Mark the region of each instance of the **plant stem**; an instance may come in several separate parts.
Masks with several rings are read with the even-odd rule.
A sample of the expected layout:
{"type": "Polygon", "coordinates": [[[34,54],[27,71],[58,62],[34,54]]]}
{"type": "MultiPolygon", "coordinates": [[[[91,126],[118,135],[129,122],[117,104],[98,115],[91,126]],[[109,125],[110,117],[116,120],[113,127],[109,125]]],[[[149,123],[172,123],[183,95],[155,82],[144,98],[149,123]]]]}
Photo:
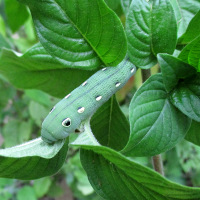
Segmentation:
{"type": "MultiPolygon", "coordinates": [[[[159,173],[164,176],[163,166],[162,159],[161,155],[160,154],[152,157],[152,162],[154,170],[158,172],[159,173]]],[[[151,75],[151,70],[149,69],[146,70],[142,69],[142,78],[143,84],[151,75]]]]}
{"type": "Polygon", "coordinates": [[[163,166],[161,154],[155,156],[153,156],[152,159],[153,166],[155,171],[156,171],[162,175],[164,176],[163,166]]]}

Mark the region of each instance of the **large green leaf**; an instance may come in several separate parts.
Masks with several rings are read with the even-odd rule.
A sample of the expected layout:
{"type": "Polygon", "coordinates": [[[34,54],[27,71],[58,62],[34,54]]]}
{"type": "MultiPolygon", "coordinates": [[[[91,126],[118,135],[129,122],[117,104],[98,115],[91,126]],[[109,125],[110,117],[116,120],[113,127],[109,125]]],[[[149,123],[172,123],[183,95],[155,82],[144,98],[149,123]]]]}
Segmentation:
{"type": "Polygon", "coordinates": [[[159,64],[161,68],[163,78],[163,82],[167,91],[169,92],[170,91],[177,85],[179,80],[190,76],[196,73],[196,70],[191,66],[177,58],[173,56],[166,54],[158,54],[158,56],[157,56],[159,64]]]}
{"type": "Polygon", "coordinates": [[[156,55],[159,53],[167,53],[172,54],[176,46],[177,34],[177,27],[175,15],[172,6],[168,0],[159,1],[161,0],[148,1],[144,0],[133,0],[131,4],[127,18],[126,26],[126,30],[128,42],[128,51],[131,61],[137,66],[141,68],[149,68],[156,64],[156,55]]]}
{"type": "Polygon", "coordinates": [[[179,38],[178,43],[181,44],[187,44],[189,43],[193,40],[198,36],[200,35],[200,10],[193,18],[189,24],[187,29],[185,33],[179,38]]]}
{"type": "Polygon", "coordinates": [[[175,88],[171,94],[171,101],[179,110],[192,119],[196,121],[200,122],[200,75],[196,75],[185,81],[181,83],[175,88]]]}
{"type": "Polygon", "coordinates": [[[185,62],[191,65],[196,68],[199,73],[200,71],[200,34],[198,37],[191,42],[184,48],[183,49],[179,55],[179,58],[185,62]]]}
{"type": "Polygon", "coordinates": [[[87,0],[67,0],[69,1],[55,0],[42,1],[34,0],[18,0],[29,6],[34,22],[39,39],[42,44],[49,53],[56,58],[59,62],[64,63],[71,68],[75,68],[96,69],[100,64],[104,63],[105,65],[114,66],[121,62],[125,56],[127,48],[126,39],[121,22],[115,13],[110,9],[108,7],[103,0],[95,0],[91,1],[87,0]]]}
{"type": "Polygon", "coordinates": [[[68,147],[68,139],[66,142],[62,141],[59,141],[53,145],[50,145],[44,142],[43,142],[41,138],[36,139],[25,143],[24,144],[5,149],[0,149],[0,177],[20,179],[26,180],[30,180],[40,178],[45,176],[49,176],[56,173],[60,169],[63,164],[65,160],[68,147]]]}
{"type": "Polygon", "coordinates": [[[7,19],[10,29],[11,27],[12,32],[16,32],[25,22],[28,19],[29,15],[28,11],[27,10],[26,6],[23,5],[19,3],[15,0],[5,0],[5,9],[7,17],[7,19]],[[16,17],[17,15],[17,19],[16,17]]]}
{"type": "Polygon", "coordinates": [[[84,134],[85,136],[81,135],[72,145],[79,146],[82,148],[81,153],[81,161],[84,168],[88,176],[90,182],[96,192],[105,199],[110,200],[117,200],[121,199],[132,200],[148,200],[152,199],[161,200],[183,200],[181,199],[191,200],[195,199],[198,200],[200,197],[200,188],[195,188],[185,187],[167,180],[159,174],[154,171],[135,162],[128,159],[119,153],[113,150],[103,146],[100,146],[92,141],[94,141],[91,137],[90,133],[86,131],[84,134]],[[82,139],[86,139],[83,141],[82,139]]]}
{"type": "Polygon", "coordinates": [[[60,64],[53,58],[47,54],[43,47],[37,45],[31,49],[25,54],[23,56],[19,55],[14,52],[9,50],[3,49],[0,58],[0,73],[4,75],[15,87],[25,89],[30,89],[32,88],[42,90],[54,96],[62,98],[63,97],[77,87],[94,73],[96,71],[89,71],[77,69],[71,69],[65,68],[65,66],[60,64]]]}
{"type": "Polygon", "coordinates": [[[115,97],[113,96],[104,105],[99,108],[92,118],[91,123],[91,127],[94,134],[97,139],[102,145],[107,146],[116,150],[121,150],[126,144],[128,140],[129,136],[129,132],[130,128],[129,129],[129,124],[126,118],[119,107],[118,102],[117,102],[115,97]]]}
{"type": "Polygon", "coordinates": [[[190,128],[185,138],[187,140],[199,146],[200,146],[200,122],[192,121],[191,127],[190,128]]]}
{"type": "Polygon", "coordinates": [[[173,147],[184,138],[191,124],[191,120],[180,111],[171,103],[169,99],[169,95],[166,91],[161,74],[157,74],[150,77],[135,94],[130,104],[129,111],[130,115],[129,119],[131,127],[131,134],[127,145],[122,151],[125,155],[130,156],[147,156],[156,155],[162,152],[165,152],[173,147]]]}

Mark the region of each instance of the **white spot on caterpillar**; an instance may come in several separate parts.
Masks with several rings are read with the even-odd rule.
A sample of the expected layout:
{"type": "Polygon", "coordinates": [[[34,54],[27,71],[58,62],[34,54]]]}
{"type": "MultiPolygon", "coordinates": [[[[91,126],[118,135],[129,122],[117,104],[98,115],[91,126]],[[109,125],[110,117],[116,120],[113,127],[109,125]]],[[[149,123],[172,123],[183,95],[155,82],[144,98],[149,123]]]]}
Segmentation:
{"type": "Polygon", "coordinates": [[[50,110],[50,114],[51,113],[55,110],[55,106],[50,110]]]}
{"type": "Polygon", "coordinates": [[[69,118],[67,118],[62,121],[62,126],[67,127],[69,127],[71,124],[71,119],[69,118]]]}
{"type": "Polygon", "coordinates": [[[103,68],[102,71],[104,71],[108,68],[103,68]]]}
{"type": "Polygon", "coordinates": [[[65,99],[66,99],[72,95],[70,94],[69,93],[66,97],[65,95],[65,99]]]}
{"type": "Polygon", "coordinates": [[[100,101],[102,98],[102,96],[97,96],[96,99],[96,101],[100,101]]]}
{"type": "Polygon", "coordinates": [[[135,70],[133,67],[131,70],[131,72],[132,74],[135,70]]]}
{"type": "Polygon", "coordinates": [[[84,86],[87,84],[87,81],[86,81],[81,85],[84,86]]]}
{"type": "Polygon", "coordinates": [[[78,109],[78,113],[83,113],[85,110],[85,108],[83,107],[79,107],[78,109]]]}
{"type": "Polygon", "coordinates": [[[122,84],[118,82],[114,85],[117,87],[118,87],[122,84]]]}

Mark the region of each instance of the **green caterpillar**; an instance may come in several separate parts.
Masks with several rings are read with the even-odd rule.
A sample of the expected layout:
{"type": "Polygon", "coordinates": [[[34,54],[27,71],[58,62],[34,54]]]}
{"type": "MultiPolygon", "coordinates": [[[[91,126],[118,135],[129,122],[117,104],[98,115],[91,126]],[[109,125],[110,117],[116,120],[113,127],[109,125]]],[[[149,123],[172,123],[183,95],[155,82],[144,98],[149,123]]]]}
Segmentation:
{"type": "Polygon", "coordinates": [[[74,90],[54,106],[48,115],[45,119],[42,124],[42,129],[41,134],[44,141],[48,143],[52,143],[58,140],[66,138],[69,134],[74,132],[80,125],[82,121],[93,115],[95,111],[113,95],[118,90],[123,86],[136,71],[135,66],[127,60],[123,60],[117,67],[112,67],[104,68],[98,71],[80,86],[74,90]]]}

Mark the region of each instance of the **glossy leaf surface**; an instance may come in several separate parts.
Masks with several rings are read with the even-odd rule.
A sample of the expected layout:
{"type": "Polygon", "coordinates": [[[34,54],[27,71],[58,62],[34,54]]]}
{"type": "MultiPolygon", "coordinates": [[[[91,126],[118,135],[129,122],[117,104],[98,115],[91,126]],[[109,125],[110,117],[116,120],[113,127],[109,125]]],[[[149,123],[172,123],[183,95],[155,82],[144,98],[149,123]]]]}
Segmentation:
{"type": "Polygon", "coordinates": [[[138,67],[146,69],[151,67],[156,64],[156,55],[159,53],[167,53],[171,54],[174,50],[176,45],[177,35],[177,28],[175,15],[172,6],[168,0],[158,1],[160,0],[150,1],[148,2],[144,0],[133,0],[131,4],[127,18],[126,26],[126,30],[128,42],[128,51],[131,61],[138,67]]]}
{"type": "Polygon", "coordinates": [[[129,119],[131,128],[131,133],[127,146],[121,151],[127,156],[150,156],[159,154],[159,153],[167,151],[173,147],[184,138],[190,126],[191,120],[187,117],[181,112],[170,102],[168,93],[166,92],[161,74],[157,74],[150,77],[139,89],[135,94],[130,104],[129,111],[130,115],[129,119]]]}
{"type": "Polygon", "coordinates": [[[196,121],[200,122],[200,76],[198,75],[191,77],[191,79],[185,81],[179,84],[171,94],[171,102],[182,112],[189,117],[196,121]]]}
{"type": "Polygon", "coordinates": [[[32,88],[42,90],[54,96],[62,98],[63,97],[77,87],[94,73],[96,71],[90,71],[75,69],[69,69],[64,66],[60,64],[53,58],[48,54],[46,52],[41,46],[35,46],[22,56],[17,54],[14,52],[6,49],[2,50],[2,54],[0,57],[0,73],[4,75],[15,87],[23,89],[30,89],[32,88]]]}
{"type": "Polygon", "coordinates": [[[135,162],[128,159],[119,153],[109,148],[95,144],[89,133],[85,132],[85,136],[81,136],[73,144],[73,145],[82,147],[81,154],[81,161],[84,168],[88,176],[90,182],[95,190],[99,195],[105,199],[112,200],[124,199],[147,200],[152,199],[163,200],[167,200],[196,199],[200,198],[200,188],[191,188],[179,185],[175,183],[169,181],[154,171],[135,162]],[[82,138],[86,138],[83,142],[82,138]]]}
{"type": "Polygon", "coordinates": [[[185,47],[184,48],[181,52],[179,56],[180,59],[196,68],[199,73],[200,69],[200,36],[199,36],[195,39],[185,47]]]}
{"type": "Polygon", "coordinates": [[[187,44],[191,42],[193,40],[200,35],[200,10],[192,19],[189,24],[187,29],[185,33],[179,38],[178,43],[181,44],[187,44]]]}
{"type": "Polygon", "coordinates": [[[190,128],[185,138],[187,140],[199,146],[200,146],[200,136],[199,132],[200,128],[200,123],[193,120],[190,128]]]}
{"type": "Polygon", "coordinates": [[[11,178],[26,180],[30,180],[52,175],[56,173],[60,169],[63,164],[65,160],[68,147],[68,141],[65,142],[63,141],[58,142],[52,146],[42,141],[40,137],[37,139],[33,140],[18,146],[0,150],[0,177],[11,178]]]}
{"type": "Polygon", "coordinates": [[[161,68],[163,78],[163,82],[167,91],[169,92],[177,85],[179,80],[181,79],[185,79],[185,78],[190,76],[196,73],[196,71],[193,67],[177,58],[167,54],[158,54],[158,61],[161,68]]]}
{"type": "Polygon", "coordinates": [[[130,130],[128,121],[122,112],[115,97],[113,96],[104,105],[99,108],[92,118],[91,123],[91,127],[94,134],[97,139],[102,145],[107,146],[116,150],[121,150],[126,144],[128,140],[130,130]]]}
{"type": "Polygon", "coordinates": [[[121,62],[125,56],[127,48],[126,39],[120,20],[117,16],[106,4],[103,0],[95,0],[91,1],[87,0],[70,0],[66,1],[58,0],[41,1],[35,0],[20,0],[20,2],[27,4],[30,8],[33,19],[39,39],[42,44],[48,52],[60,62],[72,68],[96,69],[102,64],[110,66],[114,66],[121,62]]]}

